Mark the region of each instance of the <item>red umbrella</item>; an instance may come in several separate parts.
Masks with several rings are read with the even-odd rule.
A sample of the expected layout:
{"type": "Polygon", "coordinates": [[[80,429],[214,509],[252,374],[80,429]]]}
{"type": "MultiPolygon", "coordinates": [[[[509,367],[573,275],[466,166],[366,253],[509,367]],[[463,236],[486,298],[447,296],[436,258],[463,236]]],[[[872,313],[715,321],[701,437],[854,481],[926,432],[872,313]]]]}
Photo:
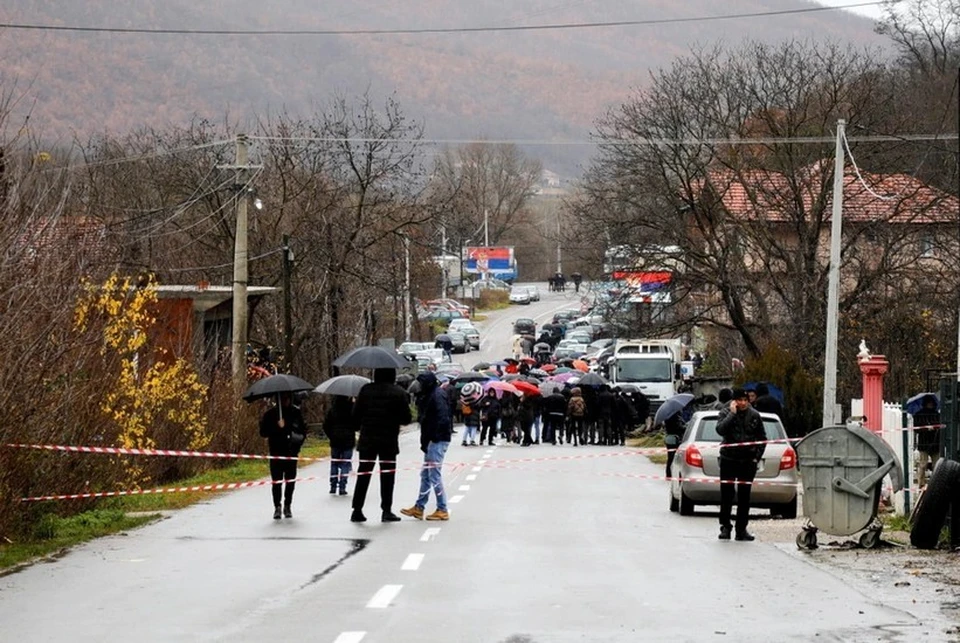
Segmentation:
{"type": "Polygon", "coordinates": [[[585,361],[578,359],[573,361],[572,366],[577,370],[584,372],[589,372],[589,364],[585,361]]]}
{"type": "Polygon", "coordinates": [[[526,395],[534,396],[535,395],[541,395],[540,389],[538,386],[525,381],[520,380],[518,381],[512,382],[512,385],[521,392],[526,395]]]}
{"type": "Polygon", "coordinates": [[[537,364],[536,360],[530,357],[522,357],[520,361],[527,364],[532,365],[537,364]]]}
{"type": "Polygon", "coordinates": [[[556,364],[545,364],[540,367],[543,371],[550,373],[554,371],[558,368],[556,364]]]}

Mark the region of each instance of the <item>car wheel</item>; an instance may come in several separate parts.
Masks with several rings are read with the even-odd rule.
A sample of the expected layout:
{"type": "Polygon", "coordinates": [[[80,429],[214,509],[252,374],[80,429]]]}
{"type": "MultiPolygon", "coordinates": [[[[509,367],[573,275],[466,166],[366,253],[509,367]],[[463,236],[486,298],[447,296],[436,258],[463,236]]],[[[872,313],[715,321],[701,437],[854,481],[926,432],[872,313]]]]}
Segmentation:
{"type": "Polygon", "coordinates": [[[790,502],[782,504],[774,508],[771,513],[785,519],[794,519],[797,517],[798,505],[797,497],[793,497],[795,498],[790,502]]]}
{"type": "Polygon", "coordinates": [[[678,504],[679,513],[683,516],[690,516],[694,514],[695,507],[695,503],[687,497],[683,490],[682,485],[680,488],[680,498],[678,504]]]}
{"type": "Polygon", "coordinates": [[[951,498],[955,493],[960,475],[960,463],[948,460],[941,460],[931,476],[924,492],[921,496],[915,509],[910,538],[911,544],[919,549],[936,549],[940,534],[945,522],[951,498]]]}
{"type": "Polygon", "coordinates": [[[669,508],[671,512],[675,513],[679,511],[679,503],[678,499],[674,497],[672,490],[671,488],[669,491],[669,508]]]}

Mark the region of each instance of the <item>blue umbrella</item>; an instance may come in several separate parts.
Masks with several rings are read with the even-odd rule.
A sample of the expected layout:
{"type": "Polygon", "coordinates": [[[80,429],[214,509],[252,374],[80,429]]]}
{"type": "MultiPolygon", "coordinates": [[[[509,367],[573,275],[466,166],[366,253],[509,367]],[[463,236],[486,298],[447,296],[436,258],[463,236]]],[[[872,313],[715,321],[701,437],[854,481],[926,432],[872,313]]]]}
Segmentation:
{"type": "Polygon", "coordinates": [[[922,408],[923,399],[927,396],[932,396],[936,403],[937,412],[940,412],[940,405],[938,396],[934,393],[929,392],[925,392],[915,395],[908,399],[905,405],[905,411],[911,415],[916,415],[922,408]]]}
{"type": "Polygon", "coordinates": [[[664,401],[662,405],[657,410],[654,419],[653,425],[656,426],[661,424],[674,415],[680,412],[694,399],[694,395],[687,393],[681,393],[673,396],[664,401]]]}
{"type": "Polygon", "coordinates": [[[781,406],[785,406],[784,396],[782,390],[777,386],[768,382],[748,382],[742,387],[746,390],[755,390],[760,383],[766,384],[769,394],[779,402],[780,402],[781,406]]]}

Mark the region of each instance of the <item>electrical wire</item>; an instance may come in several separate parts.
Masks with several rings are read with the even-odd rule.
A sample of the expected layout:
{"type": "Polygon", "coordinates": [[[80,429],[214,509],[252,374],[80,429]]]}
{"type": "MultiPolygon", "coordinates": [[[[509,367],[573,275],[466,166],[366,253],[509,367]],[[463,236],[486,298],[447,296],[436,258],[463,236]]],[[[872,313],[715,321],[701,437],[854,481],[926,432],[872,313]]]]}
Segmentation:
{"type": "Polygon", "coordinates": [[[736,13],[723,15],[697,16],[682,18],[663,18],[615,21],[601,21],[531,25],[509,25],[474,27],[367,29],[309,29],[286,30],[277,29],[251,30],[223,29],[159,29],[110,27],[88,27],[65,25],[0,23],[0,28],[23,30],[98,33],[140,34],[151,35],[216,35],[239,36],[342,36],[365,35],[408,35],[550,31],[620,27],[656,26],[783,16],[829,12],[884,4],[885,0],[875,0],[835,6],[818,6],[796,9],[736,13]]]}
{"type": "Polygon", "coordinates": [[[77,163],[58,168],[52,168],[46,171],[64,171],[71,172],[96,167],[107,167],[126,163],[135,162],[157,158],[224,145],[234,144],[236,139],[229,139],[204,143],[186,147],[159,151],[133,156],[82,163],[77,163]]]}
{"type": "MultiPolygon", "coordinates": [[[[174,273],[194,271],[202,271],[228,267],[232,267],[234,264],[233,260],[232,262],[214,265],[193,267],[181,268],[175,268],[161,269],[164,271],[174,273]]],[[[264,258],[283,251],[283,248],[278,248],[262,254],[251,257],[248,257],[248,261],[252,261],[264,258]]]]}
{"type": "MultiPolygon", "coordinates": [[[[529,146],[607,146],[614,145],[637,146],[667,146],[674,145],[689,146],[722,145],[737,146],[741,145],[782,144],[833,144],[836,139],[832,136],[733,138],[658,138],[636,139],[583,140],[573,139],[559,140],[537,139],[458,139],[426,138],[405,140],[400,138],[336,137],[291,137],[251,136],[249,140],[318,142],[323,143],[409,143],[413,145],[507,145],[511,144],[529,146]]],[[[901,136],[885,135],[852,136],[849,141],[865,143],[904,141],[955,140],[960,138],[958,134],[910,134],[901,136]]]]}

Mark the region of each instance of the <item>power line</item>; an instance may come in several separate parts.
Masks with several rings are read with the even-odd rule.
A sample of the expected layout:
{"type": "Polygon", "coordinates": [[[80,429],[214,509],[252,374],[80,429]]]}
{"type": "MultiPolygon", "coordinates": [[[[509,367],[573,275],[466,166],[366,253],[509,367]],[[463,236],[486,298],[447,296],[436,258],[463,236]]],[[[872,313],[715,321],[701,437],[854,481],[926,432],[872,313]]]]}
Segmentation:
{"type": "MultiPolygon", "coordinates": [[[[273,141],[292,141],[326,143],[408,143],[412,145],[503,145],[509,144],[531,146],[607,146],[616,145],[639,146],[662,146],[677,145],[690,146],[713,145],[812,144],[835,144],[835,136],[732,138],[655,138],[590,140],[578,139],[479,139],[423,138],[418,139],[349,137],[293,137],[249,136],[250,140],[273,141]]],[[[874,135],[850,137],[848,141],[862,143],[944,140],[957,140],[960,134],[943,134],[874,135]]]]}
{"type": "Polygon", "coordinates": [[[290,36],[398,35],[452,34],[463,33],[549,31],[640,26],[650,26],[770,17],[815,13],[881,5],[886,0],[876,0],[837,6],[819,6],[797,9],[740,13],[721,15],[615,21],[603,21],[568,23],[555,23],[535,25],[508,25],[477,27],[370,29],[264,30],[210,29],[158,29],[111,27],[89,27],[65,25],[0,23],[0,28],[24,30],[47,31],[160,35],[290,36]]]}

